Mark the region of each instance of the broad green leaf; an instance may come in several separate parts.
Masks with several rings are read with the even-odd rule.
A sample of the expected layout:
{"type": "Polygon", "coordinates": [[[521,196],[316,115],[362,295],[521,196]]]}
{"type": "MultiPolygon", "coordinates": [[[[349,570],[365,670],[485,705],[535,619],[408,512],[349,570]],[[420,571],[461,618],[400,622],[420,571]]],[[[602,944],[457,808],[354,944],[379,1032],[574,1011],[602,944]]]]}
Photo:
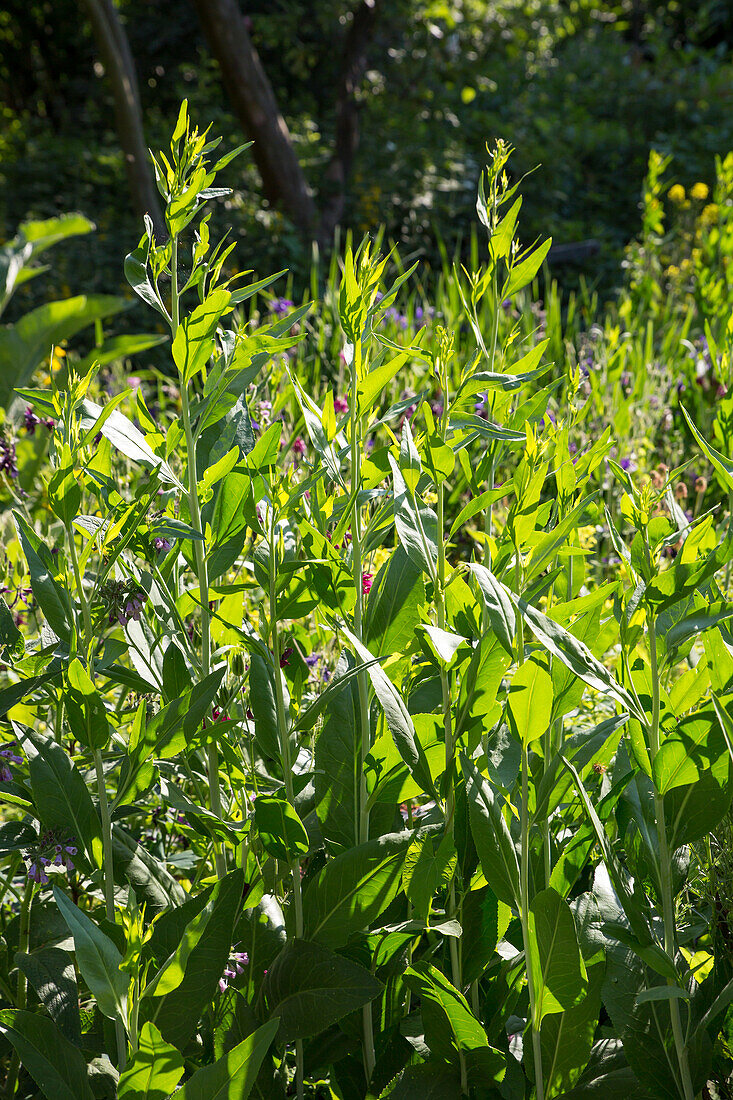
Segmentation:
{"type": "Polygon", "coordinates": [[[88,1082],[86,1063],[80,1049],[64,1037],[51,1019],[40,1014],[23,1010],[3,1013],[0,1023],[0,1033],[13,1045],[23,1066],[33,1078],[48,1100],[93,1100],[94,1095],[88,1082]]]}
{"type": "Polygon", "coordinates": [[[586,990],[587,975],[578,944],[576,928],[570,908],[554,889],[548,888],[536,894],[530,905],[528,916],[530,955],[529,964],[533,977],[535,1001],[533,1025],[538,1031],[545,1016],[571,1009],[580,1001],[586,990]]]}
{"type": "Polygon", "coordinates": [[[543,736],[550,725],[553,701],[553,689],[551,677],[542,666],[531,658],[517,669],[511,681],[507,704],[510,727],[514,735],[525,747],[543,736]]]}
{"type": "Polygon", "coordinates": [[[513,266],[510,275],[501,292],[502,298],[510,298],[532,281],[542,265],[552,245],[552,237],[537,246],[525,259],[513,266]]]}
{"type": "Polygon", "coordinates": [[[382,708],[389,729],[400,754],[416,781],[420,784],[423,791],[435,795],[435,791],[429,767],[423,750],[416,736],[413,722],[404,702],[389,678],[379,665],[375,663],[373,655],[346,626],[342,626],[342,631],[357,655],[363,662],[368,664],[368,671],[375,694],[382,708]]]}
{"type": "Polygon", "coordinates": [[[276,859],[291,861],[307,854],[309,849],[308,835],[295,809],[283,798],[262,794],[257,796],[254,805],[254,822],[265,850],[276,859]]]}
{"type": "Polygon", "coordinates": [[[509,906],[517,906],[520,896],[519,865],[515,848],[509,830],[489,781],[484,778],[466,754],[461,754],[463,772],[466,782],[466,791],[469,807],[471,831],[485,877],[500,901],[509,906]]]}
{"type": "Polygon", "coordinates": [[[45,560],[37,552],[35,544],[38,540],[20,513],[13,512],[17,531],[29,569],[33,593],[49,625],[59,638],[68,642],[73,622],[73,617],[69,595],[52,576],[45,560]]]}
{"type": "Polygon", "coordinates": [[[48,829],[59,828],[64,832],[72,834],[83,847],[92,866],[101,868],[103,864],[103,847],[100,821],[86,784],[67,752],[54,741],[26,728],[22,736],[32,747],[28,750],[31,787],[41,820],[48,829]]]}
{"type": "Polygon", "coordinates": [[[58,907],[74,939],[76,960],[82,975],[94,997],[101,1012],[111,1019],[115,1019],[127,1025],[126,1013],[128,982],[126,973],[120,969],[122,957],[116,946],[85,913],[80,910],[57,886],[52,890],[58,907]]]}
{"type": "Polygon", "coordinates": [[[218,895],[213,895],[204,907],[187,925],[177,946],[155,975],[150,976],[143,995],[157,997],[166,995],[179,987],[184,978],[190,954],[202,938],[216,905],[218,895]]]}
{"type": "Polygon", "coordinates": [[[434,897],[446,887],[452,878],[456,867],[457,853],[451,836],[447,833],[442,837],[419,830],[406,853],[402,877],[402,882],[405,893],[419,915],[427,919],[434,897]]]}
{"type": "Polygon", "coordinates": [[[303,913],[306,938],[327,944],[334,949],[344,946],[354,933],[366,930],[389,905],[399,890],[404,857],[411,838],[410,833],[392,833],[348,849],[326,863],[319,873],[310,879],[303,898],[303,913]]]}
{"type": "Polygon", "coordinates": [[[642,722],[647,721],[632,695],[618,683],[608,670],[596,659],[587,647],[559,624],[528,604],[521,597],[518,601],[518,607],[537,638],[548,650],[568,667],[575,675],[597,691],[614,699],[642,722]]]}
{"type": "Polygon", "coordinates": [[[426,962],[421,962],[405,970],[404,983],[420,998],[422,1018],[425,1029],[425,1039],[433,1057],[444,1063],[465,1066],[467,1079],[471,1083],[485,1085],[489,1082],[499,1083],[503,1080],[506,1069],[505,1055],[490,1046],[483,1028],[471,1011],[464,997],[437,968],[426,962]]]}
{"type": "Polygon", "coordinates": [[[129,308],[130,304],[125,298],[103,295],[81,295],[42,305],[25,314],[16,324],[0,326],[0,407],[7,408],[15,388],[27,385],[35,369],[48,358],[53,345],[69,339],[91,324],[129,308]]]}
{"type": "Polygon", "coordinates": [[[490,627],[510,656],[513,656],[513,646],[516,623],[514,608],[505,588],[494,576],[490,571],[480,564],[471,564],[470,568],[478,581],[487,611],[490,627]]]}
{"type": "Polygon", "coordinates": [[[693,435],[704,455],[717,471],[724,486],[729,492],[733,490],[733,462],[707,442],[699,431],[685,408],[681,405],[682,412],[693,435]]]}
{"type": "Polygon", "coordinates": [[[588,992],[579,1004],[562,1012],[546,1016],[541,1026],[541,1047],[546,1100],[565,1096],[567,1092],[578,1080],[588,1061],[596,1032],[601,1001],[601,991],[605,970],[605,961],[600,961],[588,967],[588,992]]]}
{"type": "MultiPolygon", "coordinates": [[[[215,996],[219,981],[227,964],[233,939],[235,922],[241,906],[244,881],[243,871],[237,868],[216,883],[211,899],[212,911],[202,935],[190,952],[182,981],[173,991],[153,1001],[152,1018],[165,1040],[180,1049],[186,1044],[195,1031],[201,1017],[215,996]]],[[[172,944],[166,943],[165,959],[175,950],[191,915],[181,907],[172,914],[175,931],[172,944]],[[179,929],[178,920],[183,917],[183,928],[179,929]]]]}
{"type": "Polygon", "coordinates": [[[389,458],[393,473],[394,489],[394,498],[393,502],[395,526],[401,544],[411,561],[431,578],[435,579],[437,562],[437,518],[434,512],[426,506],[419,504],[408,487],[403,473],[391,454],[389,458]]]}
{"type": "Polygon", "coordinates": [[[116,1100],[166,1100],[174,1091],[184,1071],[184,1060],[177,1049],[164,1041],[157,1028],[151,1022],[145,1022],[140,1031],[138,1048],[120,1076],[116,1100]]]}
{"type": "Polygon", "coordinates": [[[410,559],[402,547],[398,545],[378,573],[368,597],[363,628],[363,640],[368,649],[377,657],[403,652],[412,638],[414,630],[420,620],[419,607],[424,602],[425,592],[422,572],[410,559]]]}
{"type": "Polygon", "coordinates": [[[264,1024],[216,1062],[197,1070],[193,1075],[175,1095],[180,1100],[248,1100],[264,1058],[278,1032],[279,1020],[271,1020],[264,1024]]]}
{"type": "Polygon", "coordinates": [[[185,386],[204,368],[214,352],[216,330],[223,315],[230,306],[230,295],[228,291],[219,289],[208,295],[206,299],[192,310],[191,314],[182,320],[172,344],[172,356],[185,386]]]}
{"type": "Polygon", "coordinates": [[[321,944],[295,939],[288,943],[269,969],[263,987],[264,1002],[272,1020],[280,1020],[279,1040],[287,1043],[323,1032],[330,1026],[374,999],[382,992],[383,986],[369,971],[350,960],[336,954],[321,944]]]}
{"type": "Polygon", "coordinates": [[[16,954],[15,963],[25,974],[43,1006],[66,1038],[77,1046],[81,1046],[81,1030],[79,1008],[79,994],[73,961],[68,952],[56,947],[43,946],[28,954],[16,954]]]}
{"type": "MultiPolygon", "coordinates": [[[[157,472],[162,480],[174,485],[182,492],[186,491],[167,462],[157,456],[146,441],[144,435],[125,415],[115,408],[101,423],[100,429],[102,434],[119,452],[132,461],[144,465],[157,472]]],[[[85,432],[95,427],[104,413],[105,408],[86,398],[82,403],[80,425],[85,432]]]]}

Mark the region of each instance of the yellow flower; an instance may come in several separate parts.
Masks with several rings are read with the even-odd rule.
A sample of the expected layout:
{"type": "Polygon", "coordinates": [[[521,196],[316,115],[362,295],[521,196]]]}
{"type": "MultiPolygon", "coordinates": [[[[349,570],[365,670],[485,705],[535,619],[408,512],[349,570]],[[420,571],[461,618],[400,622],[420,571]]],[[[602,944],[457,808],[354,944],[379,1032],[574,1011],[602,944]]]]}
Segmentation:
{"type": "Polygon", "coordinates": [[[596,537],[595,526],[586,526],[578,529],[578,535],[580,544],[583,549],[588,550],[592,549],[595,545],[596,537]]]}
{"type": "Polygon", "coordinates": [[[708,198],[709,190],[708,185],[702,182],[698,182],[693,185],[690,194],[692,199],[704,201],[708,198]]]}
{"type": "Polygon", "coordinates": [[[718,213],[718,205],[715,203],[711,203],[704,207],[700,215],[700,221],[702,225],[707,226],[717,223],[718,213]]]}
{"type": "Polygon", "coordinates": [[[685,199],[685,189],[679,184],[675,184],[669,189],[668,196],[671,201],[676,204],[681,204],[685,199]]]}
{"type": "Polygon", "coordinates": [[[680,274],[679,268],[675,265],[670,265],[666,270],[665,274],[670,278],[674,278],[680,274]]]}

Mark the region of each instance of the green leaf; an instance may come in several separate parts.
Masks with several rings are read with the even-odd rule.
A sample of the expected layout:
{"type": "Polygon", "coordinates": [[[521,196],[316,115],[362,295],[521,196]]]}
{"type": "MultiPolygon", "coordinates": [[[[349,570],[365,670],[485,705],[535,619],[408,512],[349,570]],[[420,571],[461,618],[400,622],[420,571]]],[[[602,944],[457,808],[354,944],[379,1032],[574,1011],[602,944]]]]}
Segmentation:
{"type": "Polygon", "coordinates": [[[13,511],[17,531],[29,569],[33,593],[50,627],[59,638],[68,642],[73,621],[71,606],[68,594],[51,575],[44,559],[37,553],[35,544],[38,540],[20,513],[13,511]]]}
{"type": "Polygon", "coordinates": [[[22,657],[25,650],[25,644],[21,633],[17,626],[13,617],[4,600],[0,598],[0,651],[6,659],[12,657],[17,658],[22,657]]]}
{"type": "Polygon", "coordinates": [[[481,774],[468,757],[462,753],[461,758],[469,807],[471,831],[485,878],[499,899],[507,905],[517,906],[520,896],[519,865],[516,852],[508,827],[490,784],[481,774]]]}
{"type": "Polygon", "coordinates": [[[541,1047],[546,1100],[565,1096],[569,1089],[574,1086],[588,1062],[597,1027],[606,962],[600,961],[588,968],[588,990],[582,1001],[575,1007],[544,1017],[541,1030],[541,1047]]]}
{"type": "Polygon", "coordinates": [[[437,562],[437,518],[434,512],[426,506],[418,504],[408,487],[402,472],[390,453],[389,459],[393,474],[394,486],[394,499],[393,503],[395,524],[400,543],[412,562],[430,577],[435,579],[437,562]]]}
{"type": "Polygon", "coordinates": [[[553,701],[553,687],[551,677],[542,666],[531,658],[517,669],[511,681],[507,704],[507,708],[510,726],[515,737],[526,747],[534,741],[542,737],[550,725],[553,701]]]}
{"type": "Polygon", "coordinates": [[[64,831],[70,831],[83,846],[91,865],[100,868],[103,864],[103,845],[99,818],[84,780],[66,751],[54,741],[26,728],[22,735],[24,740],[31,743],[32,750],[28,750],[30,781],[40,818],[45,827],[51,829],[60,828],[64,831]]]}
{"type": "Polygon", "coordinates": [[[75,970],[72,958],[67,952],[56,947],[41,947],[28,954],[16,954],[15,963],[23,971],[44,1007],[66,1038],[77,1046],[81,1046],[81,1030],[79,1008],[79,997],[75,970]]]}
{"type": "MultiPolygon", "coordinates": [[[[174,485],[182,492],[187,491],[169,465],[153,451],[146,441],[144,436],[126,416],[115,408],[101,423],[98,429],[120,453],[134,462],[144,465],[157,472],[162,480],[174,485]]],[[[80,423],[83,430],[87,432],[96,427],[104,413],[104,407],[86,398],[82,403],[80,423]]]]}
{"type": "Polygon", "coordinates": [[[398,892],[405,853],[412,837],[409,833],[388,834],[346,850],[327,863],[318,874],[310,879],[303,898],[303,912],[305,935],[309,938],[337,948],[345,945],[353,934],[365,930],[386,909],[398,892]]]}
{"type": "MultiPolygon", "coordinates": [[[[184,1046],[193,1034],[201,1016],[216,994],[218,983],[227,964],[233,939],[235,921],[241,906],[244,882],[244,872],[238,867],[216,883],[212,896],[212,912],[201,937],[190,952],[183,979],[176,989],[154,1002],[153,1020],[166,1040],[179,1048],[184,1046]]],[[[190,919],[182,907],[170,914],[176,921],[182,917],[187,924],[190,919]]],[[[176,928],[175,948],[183,933],[176,928]]],[[[173,948],[167,944],[166,957],[170,955],[173,948]]]]}
{"type": "Polygon", "coordinates": [[[291,861],[307,854],[309,849],[308,835],[296,811],[285,799],[269,795],[258,795],[254,804],[254,822],[265,850],[276,859],[291,861]]]}
{"type": "Polygon", "coordinates": [[[25,386],[38,366],[49,357],[51,346],[71,338],[86,327],[97,321],[127,309],[131,305],[125,298],[102,295],[82,295],[44,304],[27,313],[16,324],[0,326],[0,407],[7,408],[15,387],[25,386]]]}
{"type": "Polygon", "coordinates": [[[533,1026],[539,1031],[543,1017],[575,1007],[584,994],[587,984],[587,975],[578,944],[576,929],[570,908],[554,889],[549,888],[536,894],[530,905],[528,916],[528,926],[530,950],[529,966],[533,975],[535,1000],[533,1026]]]}
{"type": "Polygon", "coordinates": [[[151,1022],[145,1022],[140,1031],[138,1048],[120,1076],[116,1100],[166,1100],[174,1091],[184,1071],[184,1061],[177,1049],[164,1041],[157,1028],[151,1022]]]}
{"type": "Polygon", "coordinates": [[[516,623],[514,608],[505,588],[488,569],[479,564],[471,564],[470,568],[478,581],[487,611],[491,628],[509,655],[513,656],[513,645],[516,623]]]}
{"type": "Polygon", "coordinates": [[[143,996],[161,997],[166,995],[179,987],[185,975],[190,954],[200,941],[204,933],[216,906],[218,895],[214,893],[201,911],[188,923],[176,948],[149,982],[144,991],[143,996]]]}
{"type": "Polygon", "coordinates": [[[221,289],[214,291],[187,316],[181,322],[172,344],[172,356],[185,386],[206,366],[214,351],[216,331],[222,316],[230,306],[230,295],[228,291],[221,289]]]}
{"type": "Polygon", "coordinates": [[[506,1071],[505,1055],[490,1046],[482,1026],[472,1013],[464,997],[437,968],[425,961],[405,970],[404,980],[406,985],[419,996],[426,1041],[432,1056],[442,1062],[457,1065],[465,1064],[469,1083],[485,1085],[489,1082],[501,1083],[506,1071]]]}
{"type": "Polygon", "coordinates": [[[247,1100],[255,1083],[264,1058],[278,1032],[279,1020],[271,1020],[259,1028],[212,1065],[198,1069],[176,1094],[177,1100],[247,1100]]]}
{"type": "Polygon", "coordinates": [[[420,829],[415,836],[406,854],[402,876],[403,887],[410,901],[419,915],[427,919],[434,898],[451,880],[455,871],[457,860],[457,853],[451,836],[447,832],[442,838],[420,829]]]}
{"type": "Polygon", "coordinates": [[[264,1000],[272,1020],[280,1019],[280,1040],[286,1043],[320,1033],[339,1020],[370,1002],[382,992],[383,986],[368,970],[316,943],[296,939],[289,942],[269,969],[263,987],[264,1000]]]}
{"type": "Polygon", "coordinates": [[[95,1100],[87,1078],[87,1066],[81,1051],[61,1034],[53,1020],[40,1014],[21,1010],[3,1013],[0,1023],[0,1032],[14,1047],[24,1068],[28,1071],[48,1100],[95,1100]]]}
{"type": "Polygon", "coordinates": [[[733,490],[733,462],[706,441],[695,425],[684,406],[680,405],[691,432],[705,456],[711,463],[719,475],[724,486],[729,492],[733,490]]]}
{"type": "Polygon", "coordinates": [[[363,627],[363,642],[376,657],[403,652],[412,638],[414,630],[420,620],[419,609],[425,598],[424,584],[422,571],[411,561],[402,546],[397,546],[377,575],[368,597],[363,627]]]}
{"type": "Polygon", "coordinates": [[[518,607],[538,640],[576,676],[603,695],[607,695],[614,699],[642,722],[646,721],[645,716],[630,693],[618,683],[608,670],[597,660],[586,646],[556,622],[519,598],[518,607]]]}
{"type": "Polygon", "coordinates": [[[542,265],[552,245],[552,237],[548,239],[534,249],[525,259],[513,266],[509,277],[501,293],[502,299],[511,298],[520,290],[527,286],[532,281],[542,265]]]}
{"type": "Polygon", "coordinates": [[[414,724],[405,704],[389,678],[380,666],[374,662],[373,655],[346,626],[342,626],[342,630],[355,652],[363,662],[368,663],[368,670],[374,691],[381,706],[388,726],[400,755],[422,790],[435,796],[435,790],[428,763],[423,750],[416,736],[414,724]]]}
{"type": "Polygon", "coordinates": [[[126,1028],[127,1022],[126,1015],[128,980],[125,972],[121,970],[122,956],[115,945],[87,915],[77,908],[57,886],[52,890],[58,907],[74,939],[77,964],[102,1013],[110,1018],[119,1020],[126,1028]]]}

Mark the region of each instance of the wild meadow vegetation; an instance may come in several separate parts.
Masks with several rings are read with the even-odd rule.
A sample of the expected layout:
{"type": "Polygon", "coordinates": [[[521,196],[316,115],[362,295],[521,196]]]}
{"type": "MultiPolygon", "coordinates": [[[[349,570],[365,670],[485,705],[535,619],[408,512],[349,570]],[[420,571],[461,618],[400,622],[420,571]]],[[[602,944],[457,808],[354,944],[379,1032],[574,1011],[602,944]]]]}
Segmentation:
{"type": "MultiPolygon", "coordinates": [[[[286,272],[253,280],[229,242],[210,236],[208,202],[225,196],[230,154],[192,126],[184,103],[169,148],[154,159],[168,239],[156,240],[150,220],[124,263],[128,283],[149,309],[152,334],[108,336],[125,299],[86,295],[38,307],[0,330],[2,524],[0,846],[0,1056],[5,1096],[54,1100],[279,1097],[512,1100],[690,1100],[733,1096],[733,634],[733,393],[733,156],[718,159],[716,185],[670,186],[668,157],[651,155],[638,240],[627,250],[624,290],[606,307],[585,287],[568,298],[542,273],[551,241],[520,242],[522,183],[513,172],[510,145],[496,141],[478,185],[478,229],[468,265],[445,263],[428,300],[417,271],[375,238],[346,242],[313,300],[291,301],[286,272]],[[76,357],[74,335],[94,324],[96,349],[76,357]],[[145,366],[155,343],[169,355],[166,370],[145,366]]],[[[34,256],[92,228],[78,217],[25,224],[0,253],[5,302],[39,270],[34,256]]]]}

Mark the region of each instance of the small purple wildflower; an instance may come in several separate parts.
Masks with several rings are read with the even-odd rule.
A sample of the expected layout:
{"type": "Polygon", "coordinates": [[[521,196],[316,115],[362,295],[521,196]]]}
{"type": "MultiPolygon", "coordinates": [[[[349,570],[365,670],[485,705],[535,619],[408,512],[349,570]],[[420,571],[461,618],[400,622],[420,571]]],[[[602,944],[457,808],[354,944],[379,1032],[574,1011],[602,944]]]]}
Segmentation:
{"type": "Polygon", "coordinates": [[[169,539],[162,537],[155,537],[153,540],[153,548],[158,553],[167,553],[171,548],[172,544],[169,539]]]}
{"type": "Polygon", "coordinates": [[[249,957],[247,952],[233,951],[230,955],[227,965],[222,976],[219,981],[219,989],[223,994],[228,987],[229,983],[245,972],[243,968],[249,964],[249,957]]]}
{"type": "Polygon", "coordinates": [[[334,400],[334,409],[336,414],[340,415],[348,411],[349,407],[348,400],[343,397],[336,397],[334,400]]]}
{"type": "Polygon", "coordinates": [[[293,306],[293,301],[285,298],[280,297],[271,301],[270,306],[271,311],[279,317],[284,316],[293,306]]]}
{"type": "Polygon", "coordinates": [[[34,412],[31,406],[26,406],[24,414],[24,426],[29,435],[35,435],[36,428],[41,422],[34,412]]]}
{"type": "Polygon", "coordinates": [[[292,449],[295,455],[300,458],[306,453],[306,444],[302,437],[298,436],[292,443],[292,449]]]}
{"type": "Polygon", "coordinates": [[[17,478],[18,474],[18,470],[16,458],[16,451],[15,444],[11,441],[4,439],[0,439],[0,472],[4,472],[11,478],[17,478]]]}

